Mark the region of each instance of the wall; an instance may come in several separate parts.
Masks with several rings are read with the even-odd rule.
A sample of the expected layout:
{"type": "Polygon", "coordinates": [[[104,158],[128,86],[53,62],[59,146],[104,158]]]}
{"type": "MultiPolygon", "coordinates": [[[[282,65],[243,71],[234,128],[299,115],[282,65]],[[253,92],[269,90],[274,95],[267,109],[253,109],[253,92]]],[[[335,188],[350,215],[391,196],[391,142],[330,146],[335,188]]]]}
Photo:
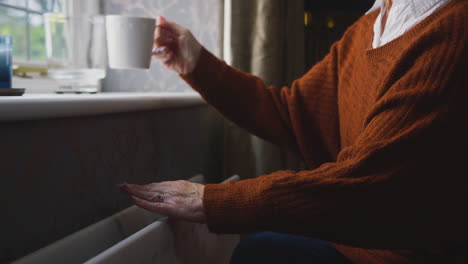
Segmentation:
{"type": "Polygon", "coordinates": [[[208,182],[220,182],[222,173],[222,122],[220,116],[207,106],[198,107],[83,117],[14,122],[0,122],[0,175],[2,179],[0,186],[0,263],[6,263],[45,246],[86,226],[111,215],[129,206],[130,202],[127,196],[120,193],[114,185],[124,181],[142,184],[157,181],[189,178],[200,173],[204,174],[208,182]]]}
{"type": "MultiPolygon", "coordinates": [[[[182,0],[134,0],[130,1],[126,0],[103,0],[103,11],[107,14],[116,14],[149,17],[155,17],[161,15],[170,20],[174,21],[191,30],[195,37],[210,51],[219,56],[221,51],[221,29],[222,25],[221,20],[221,10],[222,0],[206,0],[202,1],[182,0]]],[[[192,92],[191,88],[181,80],[176,73],[168,71],[156,61],[154,61],[150,70],[109,70],[103,87],[104,91],[149,91],[192,92]]]]}

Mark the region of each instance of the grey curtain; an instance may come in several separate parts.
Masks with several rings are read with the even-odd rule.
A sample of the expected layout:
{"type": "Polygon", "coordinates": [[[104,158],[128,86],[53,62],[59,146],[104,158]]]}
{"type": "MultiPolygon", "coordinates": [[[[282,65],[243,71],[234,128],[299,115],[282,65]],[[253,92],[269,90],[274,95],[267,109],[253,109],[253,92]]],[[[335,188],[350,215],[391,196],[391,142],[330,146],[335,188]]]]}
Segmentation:
{"type": "MultiPolygon", "coordinates": [[[[304,72],[304,4],[304,0],[227,0],[224,5],[229,5],[231,10],[230,21],[231,26],[225,34],[230,34],[230,43],[225,43],[231,54],[231,65],[244,71],[257,75],[268,85],[273,85],[279,89],[283,86],[289,86],[293,80],[301,76],[304,72]]],[[[284,169],[298,170],[303,168],[302,163],[290,154],[269,143],[251,135],[232,124],[227,123],[225,127],[225,175],[239,174],[243,178],[250,178],[284,169]]]]}

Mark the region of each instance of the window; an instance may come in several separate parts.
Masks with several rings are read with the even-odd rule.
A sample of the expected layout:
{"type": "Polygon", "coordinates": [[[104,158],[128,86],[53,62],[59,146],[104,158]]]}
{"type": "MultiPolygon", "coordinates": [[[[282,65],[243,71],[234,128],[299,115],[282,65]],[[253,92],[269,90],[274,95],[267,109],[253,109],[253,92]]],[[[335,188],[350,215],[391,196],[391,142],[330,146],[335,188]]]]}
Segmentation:
{"type": "Polygon", "coordinates": [[[46,58],[43,14],[49,12],[59,12],[62,8],[61,0],[0,0],[0,34],[11,35],[13,39],[13,58],[15,61],[30,62],[45,62],[46,58]]]}

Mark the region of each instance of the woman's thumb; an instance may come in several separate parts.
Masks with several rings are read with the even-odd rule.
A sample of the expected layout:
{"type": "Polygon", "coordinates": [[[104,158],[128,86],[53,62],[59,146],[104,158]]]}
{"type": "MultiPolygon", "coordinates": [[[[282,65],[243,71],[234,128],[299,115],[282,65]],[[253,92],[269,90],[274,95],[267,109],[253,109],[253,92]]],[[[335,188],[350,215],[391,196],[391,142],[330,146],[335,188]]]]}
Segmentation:
{"type": "Polygon", "coordinates": [[[168,24],[168,21],[162,16],[158,16],[157,19],[157,25],[163,25],[168,24]]]}
{"type": "Polygon", "coordinates": [[[177,25],[176,23],[166,19],[162,16],[158,16],[156,22],[158,26],[163,26],[171,28],[172,26],[172,28],[176,28],[178,27],[178,23],[177,25]]]}
{"type": "Polygon", "coordinates": [[[163,27],[167,29],[173,30],[177,32],[180,32],[183,28],[176,23],[166,19],[162,16],[158,16],[157,19],[157,25],[163,27]]]}

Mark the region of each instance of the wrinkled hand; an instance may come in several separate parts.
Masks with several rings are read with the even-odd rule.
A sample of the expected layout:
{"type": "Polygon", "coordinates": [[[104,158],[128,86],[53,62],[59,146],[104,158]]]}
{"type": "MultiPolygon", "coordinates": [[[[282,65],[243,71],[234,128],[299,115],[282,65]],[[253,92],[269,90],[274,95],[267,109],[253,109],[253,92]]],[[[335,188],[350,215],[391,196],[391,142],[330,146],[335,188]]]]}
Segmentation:
{"type": "Polygon", "coordinates": [[[153,57],[159,60],[168,68],[175,71],[180,74],[184,74],[192,72],[194,69],[198,60],[202,46],[194,37],[189,30],[173,22],[167,20],[162,17],[158,17],[157,22],[157,26],[155,30],[154,46],[153,51],[153,57]]]}
{"type": "Polygon", "coordinates": [[[178,219],[194,222],[205,223],[206,217],[204,213],[202,199],[203,199],[204,185],[195,183],[191,183],[187,181],[166,181],[168,182],[153,183],[145,185],[129,184],[126,183],[117,185],[122,191],[128,193],[131,197],[135,205],[150,211],[178,219]]]}

